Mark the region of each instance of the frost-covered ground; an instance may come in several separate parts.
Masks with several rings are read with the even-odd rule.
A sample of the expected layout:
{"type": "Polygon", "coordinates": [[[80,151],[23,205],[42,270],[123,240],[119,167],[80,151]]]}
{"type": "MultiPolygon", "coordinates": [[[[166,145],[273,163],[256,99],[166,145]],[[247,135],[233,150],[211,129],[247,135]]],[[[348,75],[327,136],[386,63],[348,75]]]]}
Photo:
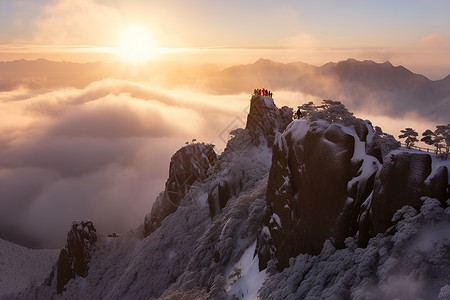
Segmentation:
{"type": "Polygon", "coordinates": [[[314,256],[302,254],[290,260],[290,267],[277,274],[273,266],[268,270],[272,275],[268,276],[260,292],[260,298],[265,299],[402,299],[450,299],[450,207],[444,210],[437,199],[423,198],[424,203],[420,211],[408,206],[403,207],[393,218],[401,220],[385,234],[380,234],[370,240],[367,248],[357,248],[357,238],[346,238],[346,248],[337,250],[327,241],[320,255],[314,256]]]}
{"type": "Polygon", "coordinates": [[[42,283],[46,277],[50,272],[52,267],[56,262],[58,258],[59,250],[36,250],[23,247],[2,239],[0,239],[0,298],[6,294],[17,292],[29,286],[42,283]]]}

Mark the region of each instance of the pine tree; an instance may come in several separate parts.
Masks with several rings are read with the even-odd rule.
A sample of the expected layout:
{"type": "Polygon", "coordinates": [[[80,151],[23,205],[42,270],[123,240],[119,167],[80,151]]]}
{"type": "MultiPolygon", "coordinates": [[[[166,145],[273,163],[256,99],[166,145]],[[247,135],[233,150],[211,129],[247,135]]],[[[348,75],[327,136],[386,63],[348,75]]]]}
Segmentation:
{"type": "Polygon", "coordinates": [[[397,137],[401,138],[405,138],[405,143],[407,148],[409,149],[414,146],[415,143],[418,142],[417,135],[418,137],[418,133],[413,129],[411,128],[407,128],[405,129],[400,131],[402,134],[397,137]]]}
{"type": "Polygon", "coordinates": [[[440,149],[444,149],[445,159],[447,159],[450,151],[450,124],[445,125],[437,125],[435,131],[428,129],[422,133],[423,138],[420,140],[429,145],[436,146],[436,153],[440,153],[440,149]]]}

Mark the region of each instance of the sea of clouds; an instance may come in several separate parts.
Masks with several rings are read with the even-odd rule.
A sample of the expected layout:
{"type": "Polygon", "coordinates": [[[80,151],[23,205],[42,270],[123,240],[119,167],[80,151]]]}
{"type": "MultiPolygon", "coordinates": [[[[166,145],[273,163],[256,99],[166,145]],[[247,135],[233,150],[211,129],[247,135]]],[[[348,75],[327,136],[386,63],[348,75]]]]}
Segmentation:
{"type": "Polygon", "coordinates": [[[164,90],[141,83],[111,79],[106,79],[92,83],[81,89],[72,88],[29,90],[18,89],[0,93],[0,237],[30,247],[60,247],[64,245],[66,234],[73,220],[91,218],[99,231],[105,233],[131,230],[142,224],[145,214],[149,212],[156,197],[164,188],[164,184],[168,176],[170,157],[187,142],[193,140],[216,144],[217,153],[223,150],[230,129],[245,126],[246,111],[249,104],[249,95],[213,96],[178,89],[164,90]]]}

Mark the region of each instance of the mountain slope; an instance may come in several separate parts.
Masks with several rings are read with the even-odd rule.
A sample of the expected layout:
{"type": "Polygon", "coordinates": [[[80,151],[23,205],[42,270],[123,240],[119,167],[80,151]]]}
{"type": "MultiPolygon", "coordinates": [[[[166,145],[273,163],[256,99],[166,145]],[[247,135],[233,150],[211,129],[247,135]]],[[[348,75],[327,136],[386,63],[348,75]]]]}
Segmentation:
{"type": "MultiPolygon", "coordinates": [[[[61,299],[221,299],[366,299],[440,299],[449,296],[450,242],[448,237],[450,218],[448,182],[450,163],[432,155],[401,149],[393,137],[373,128],[370,122],[355,118],[339,102],[325,101],[324,108],[311,113],[306,119],[293,121],[287,107],[277,108],[272,98],[253,95],[246,128],[235,130],[223,153],[213,160],[208,159],[206,176],[182,185],[182,200],[172,201],[175,206],[145,238],[143,226],[123,236],[95,236],[96,243],[89,251],[88,273],[75,276],[64,285],[61,294],[57,294],[58,274],[41,285],[36,285],[20,292],[16,298],[61,299]],[[400,194],[392,197],[396,187],[385,180],[389,175],[402,173],[400,194]],[[380,203],[395,211],[379,214],[380,203]]],[[[184,146],[180,153],[191,154],[183,161],[191,161],[206,148],[199,144],[184,146]]],[[[187,175],[184,164],[174,164],[171,173],[187,175]]],[[[69,236],[82,236],[83,227],[74,226],[69,236]]],[[[177,181],[168,180],[167,192],[171,191],[177,181]]],[[[74,251],[69,244],[61,253],[74,251]]],[[[169,196],[159,201],[171,201],[169,196]]]]}
{"type": "Polygon", "coordinates": [[[58,250],[34,250],[17,245],[2,239],[0,239],[0,298],[5,295],[11,293],[15,293],[31,285],[41,284],[50,272],[52,267],[56,263],[58,256],[58,250]]]}

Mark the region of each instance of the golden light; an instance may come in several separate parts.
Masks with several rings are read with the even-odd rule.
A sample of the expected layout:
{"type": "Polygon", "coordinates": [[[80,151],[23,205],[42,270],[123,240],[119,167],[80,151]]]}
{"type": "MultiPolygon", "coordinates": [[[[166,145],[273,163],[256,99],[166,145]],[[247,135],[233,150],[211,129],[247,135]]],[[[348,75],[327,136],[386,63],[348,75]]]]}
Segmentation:
{"type": "Polygon", "coordinates": [[[148,31],[144,27],[138,26],[130,26],[122,31],[117,48],[117,55],[123,60],[128,62],[137,63],[141,63],[152,59],[156,56],[157,52],[157,48],[155,47],[155,43],[152,37],[148,31]]]}

